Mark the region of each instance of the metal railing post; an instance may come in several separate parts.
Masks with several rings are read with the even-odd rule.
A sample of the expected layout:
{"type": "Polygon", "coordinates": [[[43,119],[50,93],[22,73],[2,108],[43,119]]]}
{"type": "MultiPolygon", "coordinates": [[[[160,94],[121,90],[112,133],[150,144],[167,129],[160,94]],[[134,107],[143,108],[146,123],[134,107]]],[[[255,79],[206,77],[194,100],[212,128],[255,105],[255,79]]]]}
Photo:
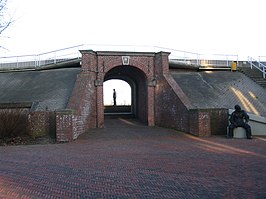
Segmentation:
{"type": "Polygon", "coordinates": [[[18,57],[17,55],[16,59],[17,57],[17,61],[16,66],[18,70],[18,68],[19,62],[18,57]]]}
{"type": "Polygon", "coordinates": [[[252,69],[253,68],[252,65],[252,57],[249,57],[250,61],[250,68],[252,69]]]}
{"type": "Polygon", "coordinates": [[[40,60],[39,55],[35,55],[35,67],[34,65],[35,69],[39,67],[39,58],[40,60]]]}
{"type": "Polygon", "coordinates": [[[54,54],[54,64],[56,64],[56,51],[54,54]]]}

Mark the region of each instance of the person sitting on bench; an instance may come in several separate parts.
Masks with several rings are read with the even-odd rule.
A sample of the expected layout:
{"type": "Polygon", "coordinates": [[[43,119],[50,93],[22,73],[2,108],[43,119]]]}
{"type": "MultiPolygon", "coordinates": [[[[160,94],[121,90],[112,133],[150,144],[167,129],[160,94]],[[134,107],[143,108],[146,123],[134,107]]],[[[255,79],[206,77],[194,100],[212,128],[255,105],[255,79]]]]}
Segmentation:
{"type": "Polygon", "coordinates": [[[251,128],[249,124],[248,125],[249,117],[245,110],[241,110],[241,107],[239,105],[235,105],[235,110],[231,115],[229,120],[231,124],[229,125],[229,129],[228,138],[233,138],[233,130],[238,127],[243,127],[246,131],[246,135],[247,139],[252,139],[251,128]]]}

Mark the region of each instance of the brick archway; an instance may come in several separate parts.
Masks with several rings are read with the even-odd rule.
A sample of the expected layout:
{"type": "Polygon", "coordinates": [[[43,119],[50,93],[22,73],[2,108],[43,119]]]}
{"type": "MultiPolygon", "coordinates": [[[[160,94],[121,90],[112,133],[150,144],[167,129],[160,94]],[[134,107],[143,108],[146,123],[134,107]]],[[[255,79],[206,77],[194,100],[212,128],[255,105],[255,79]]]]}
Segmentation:
{"type": "Polygon", "coordinates": [[[148,101],[147,86],[147,76],[139,69],[133,66],[127,65],[121,65],[123,66],[118,66],[113,68],[106,73],[104,78],[104,82],[105,81],[112,79],[118,79],[126,81],[130,86],[132,91],[131,94],[132,99],[131,104],[131,111],[133,116],[138,119],[142,122],[146,124],[147,124],[147,107],[146,109],[148,101]]]}
{"type": "Polygon", "coordinates": [[[129,78],[138,85],[137,93],[138,118],[143,122],[147,123],[148,126],[155,126],[155,103],[157,79],[162,77],[163,73],[167,74],[169,69],[168,58],[169,53],[162,52],[156,53],[150,52],[146,53],[136,52],[116,52],[102,51],[82,50],[81,72],[78,76],[73,92],[68,104],[68,108],[76,111],[76,128],[77,134],[81,134],[88,129],[93,128],[104,128],[104,115],[103,92],[103,83],[106,79],[114,77],[118,75],[120,79],[129,78]]]}
{"type": "MultiPolygon", "coordinates": [[[[120,72],[119,78],[124,79],[128,78],[142,86],[138,91],[140,96],[144,96],[144,103],[138,103],[139,109],[138,117],[149,126],[157,125],[164,127],[168,127],[200,136],[211,135],[211,119],[214,114],[220,115],[220,110],[214,112],[203,109],[195,109],[192,105],[189,99],[179,86],[169,71],[169,61],[168,59],[169,53],[165,52],[152,53],[130,52],[114,52],[83,50],[82,52],[81,71],[77,77],[75,85],[67,105],[67,109],[57,111],[56,120],[57,141],[70,141],[76,139],[79,135],[92,128],[104,128],[104,122],[103,84],[105,79],[116,76],[114,71],[120,72]],[[133,76],[141,76],[140,80],[133,76]],[[144,110],[142,113],[140,110],[144,110]]],[[[226,119],[227,112],[222,110],[222,112],[226,119]]]]}

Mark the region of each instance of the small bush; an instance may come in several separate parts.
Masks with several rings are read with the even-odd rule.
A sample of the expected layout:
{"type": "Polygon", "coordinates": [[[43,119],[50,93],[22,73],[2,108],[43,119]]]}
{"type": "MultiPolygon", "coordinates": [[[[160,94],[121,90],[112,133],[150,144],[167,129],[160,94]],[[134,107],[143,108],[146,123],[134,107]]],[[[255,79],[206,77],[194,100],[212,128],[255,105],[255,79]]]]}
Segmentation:
{"type": "Polygon", "coordinates": [[[0,139],[4,140],[9,139],[13,139],[18,137],[22,137],[28,135],[27,133],[28,119],[27,120],[28,115],[28,111],[24,109],[1,109],[0,112],[0,139]]]}

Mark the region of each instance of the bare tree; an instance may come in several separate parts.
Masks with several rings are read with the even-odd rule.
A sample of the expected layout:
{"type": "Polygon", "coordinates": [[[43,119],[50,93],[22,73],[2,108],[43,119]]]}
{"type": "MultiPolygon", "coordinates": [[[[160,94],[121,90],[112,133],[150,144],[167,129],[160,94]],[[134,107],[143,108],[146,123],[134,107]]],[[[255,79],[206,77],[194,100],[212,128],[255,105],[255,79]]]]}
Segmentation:
{"type": "MultiPolygon", "coordinates": [[[[2,33],[9,27],[12,22],[12,17],[7,14],[7,4],[8,0],[0,0],[0,37],[2,33]]],[[[0,48],[5,48],[2,46],[0,46],[0,48]]]]}

